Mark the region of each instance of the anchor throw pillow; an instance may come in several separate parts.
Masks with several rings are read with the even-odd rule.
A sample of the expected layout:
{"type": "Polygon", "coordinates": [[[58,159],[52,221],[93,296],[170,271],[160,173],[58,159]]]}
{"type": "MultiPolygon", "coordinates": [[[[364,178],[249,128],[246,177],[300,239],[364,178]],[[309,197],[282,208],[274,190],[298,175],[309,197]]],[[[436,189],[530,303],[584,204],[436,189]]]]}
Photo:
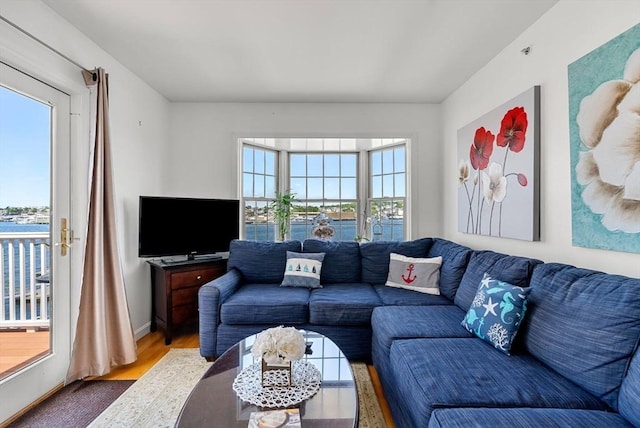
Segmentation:
{"type": "Polygon", "coordinates": [[[515,286],[505,282],[492,278],[489,274],[485,273],[480,283],[476,294],[471,306],[462,322],[462,326],[481,339],[493,345],[497,349],[509,355],[511,347],[526,312],[526,302],[530,289],[515,286]]]}
{"type": "Polygon", "coordinates": [[[429,294],[440,295],[439,285],[440,271],[440,267],[442,263],[442,257],[440,256],[433,258],[414,258],[391,252],[390,257],[389,271],[386,284],[385,285],[429,294]]]}
{"type": "Polygon", "coordinates": [[[287,251],[287,261],[285,269],[284,276],[281,286],[286,287],[321,288],[320,278],[322,263],[326,253],[300,253],[287,251]]]}

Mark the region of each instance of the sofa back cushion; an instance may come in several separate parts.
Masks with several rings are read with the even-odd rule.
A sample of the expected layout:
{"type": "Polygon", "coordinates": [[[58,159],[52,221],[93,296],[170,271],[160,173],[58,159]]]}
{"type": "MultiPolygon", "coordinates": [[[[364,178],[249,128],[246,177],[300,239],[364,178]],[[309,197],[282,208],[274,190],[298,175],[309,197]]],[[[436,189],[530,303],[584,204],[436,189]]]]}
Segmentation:
{"type": "Polygon", "coordinates": [[[325,253],[320,280],[320,284],[343,283],[360,283],[361,267],[360,246],[357,242],[351,241],[327,241],[315,239],[308,239],[303,242],[303,252],[308,253],[325,253]]]}
{"type": "Polygon", "coordinates": [[[635,426],[640,426],[640,351],[636,350],[635,355],[632,360],[627,374],[622,383],[619,396],[618,407],[619,413],[635,426]]]}
{"type": "Polygon", "coordinates": [[[524,346],[533,356],[594,395],[600,398],[613,408],[617,409],[619,389],[632,354],[636,348],[640,335],[640,279],[636,279],[578,268],[562,264],[554,263],[540,265],[535,268],[531,282],[531,290],[528,300],[528,311],[523,330],[524,346]]]}
{"type": "Polygon", "coordinates": [[[360,252],[362,259],[362,282],[377,285],[385,284],[388,276],[390,260],[390,253],[395,253],[410,257],[426,257],[429,250],[434,242],[431,238],[423,238],[415,240],[403,242],[395,241],[378,241],[368,242],[360,244],[360,252]]]}
{"type": "Polygon", "coordinates": [[[491,251],[473,251],[470,257],[470,259],[455,296],[454,303],[466,312],[470,307],[478,289],[480,283],[486,273],[494,279],[505,282],[517,287],[528,287],[534,266],[542,262],[538,260],[524,257],[512,256],[491,251]]]}
{"type": "Polygon", "coordinates": [[[227,265],[229,271],[234,268],[240,271],[245,281],[251,283],[281,283],[283,279],[287,258],[287,251],[297,252],[301,252],[301,241],[271,242],[267,241],[263,242],[238,240],[233,240],[230,245],[229,257],[227,265]]]}
{"type": "Polygon", "coordinates": [[[463,276],[466,270],[472,251],[471,249],[445,239],[435,238],[427,256],[430,258],[442,256],[442,264],[440,268],[440,282],[439,286],[441,294],[453,301],[463,276]]]}

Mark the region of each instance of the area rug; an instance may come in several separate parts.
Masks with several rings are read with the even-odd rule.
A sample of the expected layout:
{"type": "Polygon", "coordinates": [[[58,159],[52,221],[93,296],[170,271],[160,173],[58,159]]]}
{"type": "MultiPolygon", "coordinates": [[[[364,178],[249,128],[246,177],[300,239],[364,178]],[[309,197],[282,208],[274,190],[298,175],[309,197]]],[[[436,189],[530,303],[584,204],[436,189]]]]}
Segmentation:
{"type": "Polygon", "coordinates": [[[356,383],[358,393],[359,409],[359,428],[386,428],[386,424],[384,418],[367,366],[365,363],[352,363],[351,365],[356,383]]]}
{"type": "Polygon", "coordinates": [[[128,388],[133,384],[133,380],[91,380],[87,381],[77,381],[63,388],[31,409],[8,426],[12,428],[47,428],[54,427],[77,428],[84,428],[101,413],[128,388]]]}
{"type": "MultiPolygon", "coordinates": [[[[172,348],[168,353],[98,417],[90,426],[91,428],[116,427],[173,427],[183,405],[192,389],[211,364],[206,362],[200,355],[198,349],[186,349],[172,348]]],[[[352,367],[358,391],[360,411],[359,428],[385,428],[385,423],[366,364],[353,362],[352,367]]]]}
{"type": "Polygon", "coordinates": [[[92,428],[136,427],[140,428],[173,427],[179,415],[181,409],[191,391],[211,364],[201,357],[198,348],[173,348],[115,401],[96,419],[88,426],[92,428]]]}

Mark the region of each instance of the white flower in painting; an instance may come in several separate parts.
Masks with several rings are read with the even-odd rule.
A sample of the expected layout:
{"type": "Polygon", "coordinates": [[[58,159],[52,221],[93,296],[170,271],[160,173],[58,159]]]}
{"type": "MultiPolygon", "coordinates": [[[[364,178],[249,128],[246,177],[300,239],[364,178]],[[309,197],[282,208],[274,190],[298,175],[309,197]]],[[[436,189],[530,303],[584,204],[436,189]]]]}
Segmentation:
{"type": "Polygon", "coordinates": [[[582,199],[592,212],[602,215],[602,224],[609,230],[630,233],[640,233],[640,114],[640,49],[636,49],[628,58],[622,79],[604,82],[591,94],[582,99],[576,120],[579,130],[581,140],[588,150],[580,153],[576,169],[576,176],[578,183],[584,186],[582,199]]]}
{"type": "Polygon", "coordinates": [[[459,182],[459,184],[462,184],[469,180],[471,167],[469,161],[464,159],[461,159],[458,166],[459,178],[458,176],[459,182]]]}
{"type": "Polygon", "coordinates": [[[502,202],[506,196],[507,190],[507,181],[502,172],[502,166],[496,162],[492,162],[488,168],[488,173],[485,171],[482,172],[482,181],[484,197],[488,205],[494,202],[502,202]]]}
{"type": "Polygon", "coordinates": [[[495,346],[500,348],[506,351],[506,347],[508,344],[508,332],[503,326],[498,323],[496,323],[491,326],[487,332],[487,336],[495,346]]]}

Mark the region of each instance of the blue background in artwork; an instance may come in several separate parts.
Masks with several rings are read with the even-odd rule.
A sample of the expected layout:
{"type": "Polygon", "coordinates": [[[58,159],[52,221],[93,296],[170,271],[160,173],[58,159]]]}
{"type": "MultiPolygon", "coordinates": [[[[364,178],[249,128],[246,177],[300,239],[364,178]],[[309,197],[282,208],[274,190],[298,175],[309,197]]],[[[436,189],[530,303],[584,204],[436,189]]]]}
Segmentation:
{"type": "Polygon", "coordinates": [[[575,169],[579,159],[579,152],[588,149],[581,143],[576,117],[579,110],[580,102],[584,97],[590,94],[603,82],[622,78],[626,62],[631,53],[640,47],[640,23],[620,35],[569,65],[568,70],[570,136],[572,215],[573,245],[592,248],[606,249],[630,252],[640,252],[640,234],[631,234],[617,231],[613,232],[605,228],[601,222],[601,216],[592,212],[584,203],[581,196],[584,187],[577,183],[575,169]]]}

